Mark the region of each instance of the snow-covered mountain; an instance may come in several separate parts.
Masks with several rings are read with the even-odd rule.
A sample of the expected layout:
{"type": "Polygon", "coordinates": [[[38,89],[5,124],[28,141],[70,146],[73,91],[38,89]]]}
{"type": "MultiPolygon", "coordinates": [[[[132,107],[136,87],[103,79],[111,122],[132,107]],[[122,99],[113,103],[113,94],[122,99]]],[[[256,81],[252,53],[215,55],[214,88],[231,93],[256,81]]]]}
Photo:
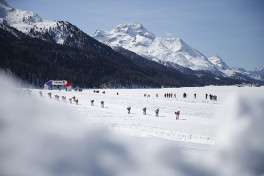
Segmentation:
{"type": "MultiPolygon", "coordinates": [[[[256,70],[254,71],[248,71],[243,68],[233,67],[232,68],[232,72],[233,70],[234,74],[241,74],[249,77],[256,80],[263,81],[264,81],[264,75],[263,71],[257,69],[259,68],[254,69],[256,70]]],[[[260,68],[262,67],[258,67],[260,68]]]]}
{"type": "Polygon", "coordinates": [[[254,71],[252,71],[250,72],[255,74],[264,76],[264,68],[260,67],[257,68],[256,67],[254,71]]]}
{"type": "Polygon", "coordinates": [[[208,58],[210,62],[216,66],[220,69],[223,70],[227,70],[231,68],[223,61],[221,57],[217,56],[213,56],[213,57],[208,58]]]}
{"type": "Polygon", "coordinates": [[[228,76],[233,76],[235,72],[235,71],[230,68],[222,59],[222,58],[218,56],[215,56],[208,58],[209,61],[218,68],[218,70],[222,72],[224,75],[230,77],[228,76]]]}
{"type": "Polygon", "coordinates": [[[117,27],[110,31],[97,30],[94,35],[94,38],[110,46],[115,47],[122,47],[126,49],[134,52],[142,56],[154,61],[161,63],[165,65],[177,64],[184,67],[187,67],[193,70],[204,70],[214,72],[218,70],[208,59],[208,58],[195,49],[191,47],[187,44],[181,39],[177,38],[164,38],[158,37],[149,31],[141,24],[136,24],[124,23],[117,26],[117,27]]]}
{"type": "Polygon", "coordinates": [[[0,0],[0,24],[2,27],[7,29],[9,25],[10,26],[32,37],[41,39],[47,41],[70,46],[74,46],[80,48],[93,48],[98,47],[93,43],[95,43],[93,38],[89,36],[78,28],[70,23],[66,21],[52,21],[46,20],[42,18],[35,13],[12,8],[7,4],[5,0],[0,0]]]}
{"type": "Polygon", "coordinates": [[[215,56],[208,58],[200,52],[187,44],[180,38],[163,38],[155,36],[152,32],[149,31],[141,24],[124,23],[119,25],[110,31],[96,30],[94,37],[96,39],[103,43],[107,44],[113,48],[117,48],[121,47],[136,53],[137,54],[149,59],[160,63],[167,66],[172,67],[178,70],[183,67],[188,68],[192,70],[199,71],[208,71],[218,76],[231,77],[236,78],[243,79],[247,80],[247,76],[250,79],[254,79],[264,81],[263,76],[257,74],[258,72],[262,73],[263,70],[252,72],[241,69],[230,68],[219,56],[215,56]]]}
{"type": "Polygon", "coordinates": [[[255,69],[255,71],[247,71],[247,70],[243,68],[235,67],[230,68],[222,59],[222,58],[218,56],[215,56],[208,58],[210,62],[216,66],[217,66],[218,70],[222,72],[225,76],[232,77],[236,77],[240,79],[245,79],[245,77],[241,77],[241,75],[249,77],[249,78],[261,81],[264,81],[264,75],[261,75],[262,71],[264,72],[261,67],[255,69]]]}
{"type": "Polygon", "coordinates": [[[217,76],[234,77],[237,73],[259,80],[264,80],[263,72],[263,68],[255,71],[249,72],[231,68],[226,65],[220,57],[216,57],[208,58],[200,52],[187,44],[182,39],[176,38],[161,38],[156,36],[145,28],[140,24],[128,24],[124,23],[117,26],[117,27],[110,31],[97,30],[93,38],[88,35],[72,24],[66,21],[51,21],[43,19],[35,13],[12,8],[7,4],[5,0],[0,0],[0,28],[10,32],[19,39],[20,34],[13,29],[15,29],[33,38],[38,38],[53,43],[85,49],[89,49],[98,51],[107,55],[110,48],[100,43],[101,42],[110,46],[117,51],[117,48],[124,48],[148,59],[173,68],[186,74],[196,74],[192,71],[198,71],[196,75],[200,75],[200,71],[207,71],[203,73],[211,72],[217,76]]]}
{"type": "MultiPolygon", "coordinates": [[[[51,21],[45,20],[40,17],[36,14],[35,13],[21,10],[12,8],[3,0],[1,0],[0,3],[0,17],[1,21],[0,22],[4,22],[8,25],[17,29],[20,31],[29,35],[32,37],[38,37],[36,33],[41,33],[52,30],[53,29],[59,25],[56,21],[51,21]]],[[[62,35],[61,33],[57,33],[54,39],[55,41],[56,39],[56,43],[60,43],[62,44],[64,40],[63,41],[62,35]]]]}

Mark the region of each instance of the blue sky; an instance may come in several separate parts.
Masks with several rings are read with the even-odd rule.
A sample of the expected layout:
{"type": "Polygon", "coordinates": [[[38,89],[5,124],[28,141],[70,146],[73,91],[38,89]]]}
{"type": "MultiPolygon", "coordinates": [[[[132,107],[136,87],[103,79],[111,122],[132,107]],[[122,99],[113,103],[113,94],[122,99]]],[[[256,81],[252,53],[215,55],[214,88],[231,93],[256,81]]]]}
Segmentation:
{"type": "Polygon", "coordinates": [[[215,55],[220,56],[230,67],[242,67],[251,70],[259,66],[264,67],[264,1],[260,0],[165,0],[71,0],[6,0],[10,5],[15,8],[36,12],[40,17],[50,20],[65,20],[70,22],[78,27],[88,34],[93,35],[96,29],[110,30],[119,24],[125,22],[136,23],[140,23],[157,36],[162,37],[177,37],[182,39],[188,44],[208,57],[215,55]]]}

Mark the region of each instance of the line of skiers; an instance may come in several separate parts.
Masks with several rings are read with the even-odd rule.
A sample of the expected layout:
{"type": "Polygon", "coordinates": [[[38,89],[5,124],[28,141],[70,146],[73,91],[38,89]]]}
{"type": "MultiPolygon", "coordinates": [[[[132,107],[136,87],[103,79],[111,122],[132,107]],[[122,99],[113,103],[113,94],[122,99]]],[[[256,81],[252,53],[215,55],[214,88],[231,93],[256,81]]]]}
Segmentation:
{"type": "MultiPolygon", "coordinates": [[[[179,120],[180,111],[177,111],[175,112],[176,116],[176,120],[179,120]]],[[[159,115],[159,108],[158,108],[153,112],[155,112],[155,116],[158,117],[159,115]]],[[[146,115],[146,112],[147,108],[145,107],[142,108],[143,114],[144,115],[146,115]]],[[[130,114],[131,110],[131,106],[129,106],[128,108],[127,106],[128,114],[130,114]]]]}
{"type": "MultiPolygon", "coordinates": [[[[210,94],[209,96],[210,100],[214,100],[217,101],[217,96],[215,95],[210,94]]],[[[208,94],[206,92],[205,97],[206,95],[206,100],[208,98],[208,94]]]]}
{"type": "MultiPolygon", "coordinates": [[[[78,98],[77,100],[75,96],[71,97],[73,98],[69,98],[69,101],[72,105],[72,102],[75,102],[77,106],[79,102],[78,98]]],[[[66,103],[66,99],[67,101],[66,96],[61,96],[62,100],[62,101],[66,103]]],[[[59,95],[54,95],[55,98],[58,102],[60,97],[59,95]]],[[[50,99],[52,98],[52,93],[48,92],[50,93],[47,93],[50,99]]],[[[40,96],[44,96],[43,95],[41,91],[39,92],[40,96]]]]}
{"type": "MultiPolygon", "coordinates": [[[[72,102],[75,102],[76,104],[77,106],[79,101],[78,100],[78,98],[77,100],[75,96],[71,97],[73,98],[69,98],[70,103],[72,104],[72,102]]],[[[65,98],[65,103],[66,101],[66,96],[65,98]]]]}
{"type": "MultiPolygon", "coordinates": [[[[73,98],[69,98],[70,103],[72,104],[73,100],[76,104],[77,106],[78,104],[78,98],[77,100],[75,96],[71,97],[73,98]]],[[[180,111],[176,111],[178,112],[175,112],[176,116],[176,120],[179,120],[180,111]]],[[[155,116],[158,117],[159,115],[159,108],[158,108],[153,112],[155,112],[155,116]]],[[[143,115],[146,115],[146,112],[147,108],[145,107],[142,108],[143,112],[143,115]]],[[[129,106],[128,108],[127,106],[128,114],[130,114],[131,110],[131,106],[129,106]]],[[[61,96],[62,99],[65,103],[66,101],[66,96],[61,96]]],[[[101,108],[104,108],[104,101],[101,101],[101,108]]],[[[59,97],[59,95],[55,95],[56,100],[60,101],[59,100],[60,95],[59,97]]],[[[91,100],[91,106],[94,106],[94,100],[91,100]]],[[[51,97],[52,93],[49,92],[48,94],[51,99],[52,95],[51,97]]],[[[40,96],[42,96],[42,92],[41,91],[39,92],[40,96]]]]}
{"type": "MultiPolygon", "coordinates": [[[[101,101],[100,104],[101,104],[101,108],[104,108],[104,101],[101,101]]],[[[94,100],[91,100],[91,106],[94,106],[94,100]]]]}
{"type": "MultiPolygon", "coordinates": [[[[180,111],[177,111],[175,112],[176,116],[176,120],[179,120],[180,111]]],[[[159,115],[159,108],[158,108],[153,112],[155,112],[155,116],[158,117],[159,115]]],[[[143,112],[143,115],[146,115],[146,112],[147,108],[145,107],[142,108],[143,112]]],[[[128,106],[127,109],[129,115],[131,112],[131,106],[128,106]]],[[[104,108],[104,101],[101,101],[101,108],[104,108]]],[[[94,106],[94,100],[91,100],[91,106],[94,106]]]]}
{"type": "Polygon", "coordinates": [[[175,99],[176,97],[176,93],[172,94],[174,93],[165,93],[164,96],[166,98],[172,98],[174,96],[175,99]]]}
{"type": "MultiPolygon", "coordinates": [[[[164,96],[166,98],[172,98],[172,97],[176,98],[176,93],[172,94],[174,93],[165,93],[164,96]]],[[[210,94],[209,96],[210,100],[214,100],[217,101],[217,96],[215,95],[210,94]]],[[[187,93],[184,92],[183,94],[183,98],[187,98],[187,96],[188,98],[187,93]]],[[[194,99],[198,98],[197,97],[197,95],[195,92],[194,94],[194,99]]],[[[208,94],[206,92],[205,96],[206,94],[206,100],[208,98],[208,94]]],[[[156,97],[159,97],[157,95],[156,93],[156,97]]]]}
{"type": "MultiPolygon", "coordinates": [[[[176,98],[177,97],[176,93],[172,94],[174,93],[165,93],[164,96],[166,98],[172,98],[172,97],[176,98]]],[[[187,94],[185,93],[183,93],[183,98],[187,98],[187,94]]],[[[195,99],[196,98],[196,94],[194,94],[195,99]]]]}

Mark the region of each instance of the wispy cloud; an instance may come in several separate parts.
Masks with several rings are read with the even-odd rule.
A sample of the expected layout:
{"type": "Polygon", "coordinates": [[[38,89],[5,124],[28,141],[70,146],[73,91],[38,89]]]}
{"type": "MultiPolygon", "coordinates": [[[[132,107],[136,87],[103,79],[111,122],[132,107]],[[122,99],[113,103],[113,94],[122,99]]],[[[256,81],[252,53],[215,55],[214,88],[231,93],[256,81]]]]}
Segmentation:
{"type": "Polygon", "coordinates": [[[173,36],[173,34],[168,32],[167,31],[164,35],[169,37],[172,36],[173,36]]]}

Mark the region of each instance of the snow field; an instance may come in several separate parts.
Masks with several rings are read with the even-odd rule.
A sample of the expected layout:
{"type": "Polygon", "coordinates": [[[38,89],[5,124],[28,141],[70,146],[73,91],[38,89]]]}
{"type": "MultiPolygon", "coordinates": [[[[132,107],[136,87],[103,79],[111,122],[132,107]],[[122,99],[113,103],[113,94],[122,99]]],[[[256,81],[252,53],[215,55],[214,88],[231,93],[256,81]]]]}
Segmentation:
{"type": "Polygon", "coordinates": [[[106,89],[106,94],[95,94],[92,89],[79,92],[52,91],[52,100],[46,94],[50,91],[43,90],[43,97],[39,97],[39,89],[31,90],[32,97],[26,93],[24,89],[17,90],[0,77],[1,82],[5,83],[0,87],[1,100],[0,113],[0,164],[0,175],[44,175],[48,176],[73,175],[77,176],[92,175],[118,176],[131,175],[177,175],[181,176],[194,175],[227,176],[239,175],[244,176],[259,176],[264,174],[263,164],[264,160],[263,142],[263,116],[264,94],[263,87],[257,88],[251,88],[247,87],[239,88],[231,86],[215,87],[211,86],[195,88],[159,89],[106,89]],[[178,94],[185,92],[189,95],[197,93],[196,101],[189,96],[187,100],[181,97],[177,100],[153,97],[156,93],[161,94],[175,90],[178,94]],[[55,94],[67,96],[67,99],[75,95],[79,101],[79,105],[64,103],[61,99],[57,102],[54,97],[55,94]],[[206,101],[203,96],[204,92],[215,94],[219,98],[217,102],[206,101]],[[179,120],[175,120],[174,112],[176,108],[181,110],[182,114],[179,120]],[[158,105],[161,111],[160,117],[154,117],[154,110],[158,105]],[[141,107],[146,105],[148,109],[146,117],[142,113],[141,107]],[[132,105],[132,114],[127,114],[126,105],[132,105]],[[95,106],[90,106],[90,99],[95,99],[95,106]],[[100,107],[100,100],[105,101],[105,108],[100,107]],[[144,93],[151,95],[147,102],[144,93]],[[112,133],[110,129],[123,136],[112,133]],[[115,95],[118,90],[120,96],[115,95]],[[201,113],[204,109],[208,113],[201,113]]]}
{"type": "MultiPolygon", "coordinates": [[[[67,101],[66,106],[72,109],[81,117],[87,120],[87,123],[104,124],[117,133],[124,135],[143,137],[156,137],[170,140],[212,145],[217,143],[216,137],[217,127],[216,113],[222,108],[223,101],[228,93],[238,91],[242,93],[254,90],[258,91],[264,88],[240,88],[233,86],[220,87],[212,86],[207,87],[181,88],[151,89],[100,89],[98,93],[93,93],[94,89],[87,89],[80,92],[71,91],[67,92],[64,90],[41,90],[43,93],[43,98],[50,102],[47,93],[51,91],[53,99],[55,94],[67,97],[67,101]],[[79,105],[69,104],[68,98],[75,96],[79,101],[79,105]],[[217,101],[210,100],[208,95],[207,101],[205,98],[205,93],[219,96],[217,101]],[[176,98],[165,98],[164,93],[176,93],[176,98]],[[180,119],[176,120],[175,111],[180,111],[180,119]],[[159,117],[155,117],[155,109],[160,108],[159,117]],[[147,114],[143,115],[142,107],[147,107],[147,114]],[[131,114],[128,114],[127,110],[127,106],[131,106],[131,114]],[[105,101],[105,107],[101,108],[100,102],[105,101]],[[187,92],[187,98],[183,98],[182,94],[187,92]],[[91,100],[94,100],[94,106],[91,106],[91,100]],[[194,93],[198,94],[195,100],[194,98],[194,93]],[[105,90],[105,94],[101,93],[105,90]],[[147,97],[143,97],[145,93],[147,97]],[[157,93],[159,97],[155,97],[157,93]]],[[[38,96],[39,89],[33,89],[31,94],[38,96]]],[[[61,98],[58,102],[62,102],[61,98]]]]}

